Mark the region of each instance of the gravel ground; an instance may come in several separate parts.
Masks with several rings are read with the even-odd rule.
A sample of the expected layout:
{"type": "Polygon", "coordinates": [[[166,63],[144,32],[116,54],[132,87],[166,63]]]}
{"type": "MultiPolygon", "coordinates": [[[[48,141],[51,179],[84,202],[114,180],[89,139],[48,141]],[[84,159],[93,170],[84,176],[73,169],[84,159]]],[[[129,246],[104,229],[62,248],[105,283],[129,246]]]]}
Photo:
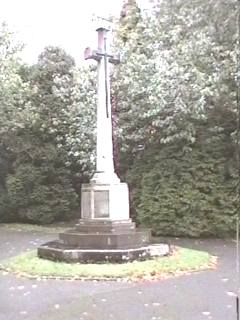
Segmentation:
{"type": "MultiPolygon", "coordinates": [[[[153,282],[132,283],[120,282],[110,282],[47,280],[32,280],[18,277],[0,271],[0,320],[83,320],[87,319],[106,320],[158,320],[201,320],[208,319],[225,320],[236,319],[235,302],[234,292],[237,288],[235,266],[235,243],[231,240],[206,240],[170,239],[171,243],[190,248],[205,250],[219,257],[217,270],[211,270],[153,282]]],[[[57,238],[54,234],[49,235],[40,233],[12,231],[0,225],[0,260],[10,257],[31,249],[44,242],[57,238]]]]}

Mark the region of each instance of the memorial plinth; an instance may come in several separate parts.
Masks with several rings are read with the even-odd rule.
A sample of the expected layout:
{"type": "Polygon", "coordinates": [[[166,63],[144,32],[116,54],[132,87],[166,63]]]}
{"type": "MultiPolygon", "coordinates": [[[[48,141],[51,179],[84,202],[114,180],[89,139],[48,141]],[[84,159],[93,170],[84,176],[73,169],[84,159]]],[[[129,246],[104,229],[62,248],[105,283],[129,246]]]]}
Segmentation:
{"type": "Polygon", "coordinates": [[[135,225],[130,219],[126,220],[115,220],[115,221],[104,219],[99,220],[89,219],[81,219],[74,229],[64,233],[59,234],[60,240],[56,241],[50,242],[38,248],[38,252],[39,256],[47,259],[71,262],[80,262],[84,263],[105,261],[116,262],[122,262],[145,259],[152,256],[152,251],[150,250],[149,243],[150,232],[147,230],[140,230],[136,229],[135,225]]]}
{"type": "Polygon", "coordinates": [[[113,220],[122,220],[129,219],[129,195],[127,183],[98,184],[100,183],[90,183],[88,184],[83,184],[81,193],[82,197],[81,208],[82,206],[82,219],[92,219],[105,218],[113,220]]]}
{"type": "Polygon", "coordinates": [[[98,28],[98,51],[93,51],[88,48],[85,52],[85,59],[95,59],[98,63],[98,83],[97,130],[97,148],[96,171],[88,184],[83,184],[81,192],[81,218],[75,228],[66,232],[59,234],[59,240],[54,241],[44,244],[38,248],[38,256],[42,258],[61,261],[72,262],[81,262],[85,263],[92,262],[108,261],[115,262],[124,262],[139,259],[145,259],[154,256],[168,255],[169,249],[167,245],[150,245],[150,230],[138,230],[135,225],[129,217],[129,193],[127,183],[122,183],[114,171],[113,156],[112,133],[111,113],[110,90],[108,67],[108,62],[117,63],[118,61],[117,57],[108,54],[106,48],[106,38],[107,30],[104,28],[98,28]]]}

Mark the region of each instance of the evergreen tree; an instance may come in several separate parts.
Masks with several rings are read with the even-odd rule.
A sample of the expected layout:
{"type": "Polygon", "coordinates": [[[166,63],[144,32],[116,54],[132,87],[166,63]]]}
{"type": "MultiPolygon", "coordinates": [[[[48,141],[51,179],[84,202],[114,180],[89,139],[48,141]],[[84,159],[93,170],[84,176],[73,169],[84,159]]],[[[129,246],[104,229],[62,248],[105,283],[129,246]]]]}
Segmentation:
{"type": "Polygon", "coordinates": [[[21,120],[23,116],[25,105],[25,98],[28,91],[28,87],[22,80],[18,73],[19,67],[20,67],[18,55],[21,50],[22,46],[15,41],[14,34],[9,29],[7,25],[4,23],[0,25],[0,221],[6,220],[8,217],[8,205],[6,185],[6,179],[9,169],[9,164],[11,157],[11,151],[9,147],[9,141],[11,141],[16,134],[16,131],[23,125],[21,120]]]}
{"type": "Polygon", "coordinates": [[[139,222],[147,223],[159,234],[189,234],[194,235],[227,233],[233,230],[233,216],[235,205],[232,194],[235,182],[236,170],[235,136],[236,132],[236,83],[235,79],[237,42],[236,22],[237,16],[237,1],[180,0],[172,1],[162,0],[153,8],[152,12],[142,13],[136,20],[136,10],[120,20],[119,34],[115,43],[122,48],[123,59],[116,71],[114,86],[118,103],[118,133],[121,142],[123,163],[122,172],[126,173],[131,186],[134,203],[132,210],[137,216],[139,222]],[[189,174],[190,170],[204,170],[199,164],[202,159],[209,180],[189,174]],[[187,190],[184,194],[182,180],[186,181],[187,190]],[[196,206],[200,199],[205,199],[204,205],[196,206]],[[122,29],[127,30],[127,37],[120,34],[122,29]],[[216,144],[220,144],[221,153],[216,148],[216,144]],[[192,204],[184,207],[184,201],[192,204]],[[196,227],[191,230],[193,220],[196,227]],[[221,202],[221,210],[217,201],[221,202]],[[211,192],[213,188],[217,194],[211,192]]]}
{"type": "Polygon", "coordinates": [[[48,47],[39,57],[38,64],[25,71],[22,68],[21,73],[26,82],[29,83],[31,90],[29,97],[30,110],[29,119],[25,119],[24,126],[18,133],[15,139],[11,144],[12,151],[14,155],[11,171],[7,178],[7,186],[9,201],[11,205],[11,212],[19,219],[32,222],[49,223],[55,220],[66,219],[73,216],[74,210],[78,207],[77,196],[72,184],[70,169],[66,165],[68,158],[67,150],[58,146],[59,137],[64,140],[68,128],[69,120],[68,109],[72,103],[70,91],[73,83],[73,73],[74,63],[73,59],[62,50],[54,47],[48,47]],[[67,104],[64,103],[62,98],[58,96],[57,91],[61,91],[67,104]]]}

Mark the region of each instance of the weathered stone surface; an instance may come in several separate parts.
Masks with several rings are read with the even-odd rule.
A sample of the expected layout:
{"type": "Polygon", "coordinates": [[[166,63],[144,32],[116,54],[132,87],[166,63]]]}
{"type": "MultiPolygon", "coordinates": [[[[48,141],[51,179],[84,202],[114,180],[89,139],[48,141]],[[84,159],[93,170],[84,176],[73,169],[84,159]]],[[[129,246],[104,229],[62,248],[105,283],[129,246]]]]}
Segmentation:
{"type": "Polygon", "coordinates": [[[126,232],[117,233],[111,234],[113,233],[80,233],[74,230],[69,232],[59,234],[59,238],[66,244],[84,249],[118,249],[137,248],[149,244],[150,233],[148,230],[131,232],[130,233],[126,232]]]}
{"type": "Polygon", "coordinates": [[[122,262],[147,259],[156,256],[161,256],[169,253],[169,245],[150,245],[150,230],[145,230],[137,229],[131,219],[116,220],[106,219],[80,219],[79,222],[74,229],[59,234],[60,240],[44,244],[38,248],[38,253],[39,257],[47,259],[70,262],[80,262],[84,263],[91,262],[101,262],[105,261],[114,262],[122,262]]]}
{"type": "Polygon", "coordinates": [[[94,199],[93,197],[94,205],[94,217],[97,218],[109,217],[110,212],[109,211],[109,195],[110,191],[108,190],[96,190],[94,194],[94,199]]]}
{"type": "Polygon", "coordinates": [[[129,194],[128,187],[126,183],[110,183],[106,184],[100,183],[91,183],[87,184],[83,184],[81,192],[81,218],[86,219],[92,219],[107,218],[113,220],[125,220],[129,218],[129,194]]]}
{"type": "Polygon", "coordinates": [[[65,244],[60,241],[56,241],[54,242],[50,242],[43,245],[38,248],[38,253],[39,257],[47,259],[56,261],[73,262],[90,263],[103,262],[112,262],[121,263],[136,260],[143,260],[151,258],[158,256],[163,256],[169,254],[169,246],[160,244],[158,246],[158,251],[155,244],[155,251],[153,252],[151,246],[140,247],[133,249],[124,249],[116,250],[111,249],[105,250],[92,250],[76,248],[72,248],[65,244]]]}
{"type": "Polygon", "coordinates": [[[105,220],[99,219],[81,219],[77,225],[76,224],[75,230],[82,233],[110,233],[131,232],[135,232],[135,228],[136,226],[134,222],[133,223],[131,219],[121,220],[109,220],[103,219],[105,220]]]}
{"type": "MultiPolygon", "coordinates": [[[[112,129],[110,89],[108,90],[110,82],[107,64],[110,57],[106,51],[106,44],[107,28],[98,28],[98,49],[102,52],[98,60],[98,84],[97,123],[97,147],[96,170],[90,182],[86,184],[82,184],[81,195],[81,219],[75,229],[59,234],[60,240],[46,244],[38,248],[38,255],[43,258],[70,262],[107,261],[114,261],[118,262],[129,261],[151,257],[151,252],[159,252],[156,248],[153,250],[148,246],[150,242],[150,230],[139,230],[135,228],[135,224],[129,218],[129,192],[127,184],[121,182],[114,169],[113,156],[112,129]]],[[[94,58],[94,55],[89,54],[90,50],[87,50],[86,58],[94,58]]]]}

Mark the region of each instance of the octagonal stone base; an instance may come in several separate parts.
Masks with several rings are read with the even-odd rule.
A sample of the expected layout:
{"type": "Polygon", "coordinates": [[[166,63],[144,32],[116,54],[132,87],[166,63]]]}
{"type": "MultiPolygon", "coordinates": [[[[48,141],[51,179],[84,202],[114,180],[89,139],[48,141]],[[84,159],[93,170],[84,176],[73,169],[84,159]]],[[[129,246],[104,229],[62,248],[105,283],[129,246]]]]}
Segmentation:
{"type": "Polygon", "coordinates": [[[143,260],[155,256],[161,256],[169,253],[169,246],[164,244],[152,245],[150,243],[150,231],[135,228],[135,224],[129,219],[124,220],[92,219],[81,219],[74,229],[59,234],[59,240],[54,241],[44,244],[38,248],[38,256],[42,258],[53,260],[69,262],[79,262],[84,263],[95,262],[123,262],[137,260],[143,260]]]}
{"type": "Polygon", "coordinates": [[[170,250],[169,245],[165,244],[158,244],[132,249],[107,249],[103,250],[97,249],[97,250],[74,248],[68,246],[59,241],[53,241],[55,242],[50,242],[43,245],[38,248],[38,256],[42,258],[56,261],[69,262],[67,263],[77,262],[82,263],[111,262],[122,263],[137,260],[145,260],[150,258],[164,256],[169,254],[170,250]]]}

